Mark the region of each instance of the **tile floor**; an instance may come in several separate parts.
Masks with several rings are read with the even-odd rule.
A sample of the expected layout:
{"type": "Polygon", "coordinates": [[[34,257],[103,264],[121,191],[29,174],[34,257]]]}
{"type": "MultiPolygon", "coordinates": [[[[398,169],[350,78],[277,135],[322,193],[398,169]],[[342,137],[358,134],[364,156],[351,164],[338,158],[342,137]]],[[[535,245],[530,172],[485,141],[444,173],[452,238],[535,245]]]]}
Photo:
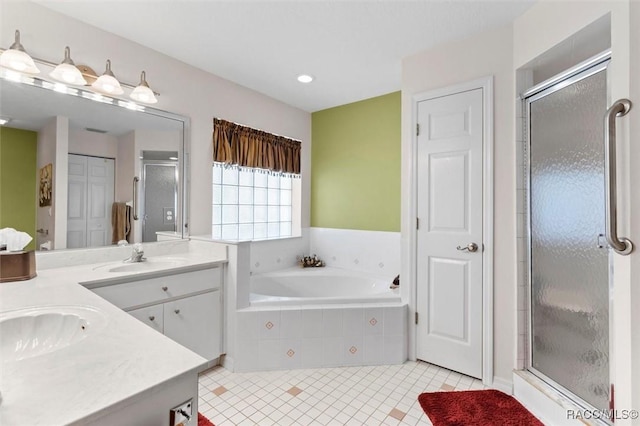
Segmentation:
{"type": "Polygon", "coordinates": [[[408,361],[401,365],[307,369],[245,373],[232,373],[219,366],[201,373],[199,380],[199,410],[217,426],[242,425],[305,425],[432,425],[416,400],[420,393],[433,391],[452,390],[485,389],[481,381],[423,362],[408,361]]]}

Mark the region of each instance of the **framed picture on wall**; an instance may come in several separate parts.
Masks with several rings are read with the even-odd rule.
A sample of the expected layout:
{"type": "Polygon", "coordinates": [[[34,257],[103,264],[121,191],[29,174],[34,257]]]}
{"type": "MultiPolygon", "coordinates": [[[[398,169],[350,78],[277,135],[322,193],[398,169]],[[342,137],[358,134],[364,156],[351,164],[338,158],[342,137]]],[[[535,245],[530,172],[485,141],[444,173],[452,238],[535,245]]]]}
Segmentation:
{"type": "Polygon", "coordinates": [[[52,198],[52,164],[50,163],[40,169],[40,179],[39,202],[39,207],[51,206],[52,198]]]}

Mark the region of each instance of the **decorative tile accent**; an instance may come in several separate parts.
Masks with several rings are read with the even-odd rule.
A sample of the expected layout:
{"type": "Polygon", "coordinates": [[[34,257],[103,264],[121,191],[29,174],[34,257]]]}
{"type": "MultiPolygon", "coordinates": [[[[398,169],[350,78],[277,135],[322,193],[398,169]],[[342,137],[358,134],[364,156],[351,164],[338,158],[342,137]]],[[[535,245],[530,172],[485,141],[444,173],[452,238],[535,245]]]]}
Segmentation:
{"type": "Polygon", "coordinates": [[[295,386],[293,386],[293,387],[286,391],[288,393],[295,397],[296,396],[303,392],[303,390],[295,386]]]}
{"type": "Polygon", "coordinates": [[[219,396],[228,391],[224,386],[220,386],[216,388],[212,391],[216,396],[219,396]]]}
{"type": "Polygon", "coordinates": [[[372,325],[370,326],[375,326],[378,322],[376,318],[374,317],[372,317],[369,321],[369,323],[372,325]]]}
{"type": "Polygon", "coordinates": [[[291,349],[289,349],[286,353],[288,357],[293,357],[295,355],[295,351],[291,349]]]}
{"type": "Polygon", "coordinates": [[[268,321],[265,325],[266,328],[270,330],[271,329],[275,326],[274,325],[271,321],[268,321]]]}
{"type": "Polygon", "coordinates": [[[396,408],[394,408],[390,411],[389,416],[394,418],[400,421],[404,420],[403,419],[406,415],[406,413],[396,408]]]}
{"type": "Polygon", "coordinates": [[[349,351],[351,354],[355,354],[358,350],[355,346],[351,346],[349,350],[349,351]]]}
{"type": "Polygon", "coordinates": [[[455,387],[448,384],[441,384],[443,385],[439,388],[442,390],[447,391],[451,391],[455,390],[455,387]]]}

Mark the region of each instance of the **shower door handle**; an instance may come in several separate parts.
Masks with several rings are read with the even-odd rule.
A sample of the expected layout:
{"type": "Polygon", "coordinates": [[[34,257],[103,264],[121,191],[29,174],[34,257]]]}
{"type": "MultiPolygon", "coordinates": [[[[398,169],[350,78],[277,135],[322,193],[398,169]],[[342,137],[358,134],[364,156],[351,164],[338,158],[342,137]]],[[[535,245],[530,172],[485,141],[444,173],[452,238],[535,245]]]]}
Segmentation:
{"type": "Polygon", "coordinates": [[[617,234],[617,205],[616,182],[616,117],[621,117],[625,115],[630,111],[632,104],[630,100],[626,99],[620,99],[613,104],[607,111],[605,115],[604,125],[605,165],[605,196],[607,205],[605,210],[606,224],[606,240],[616,253],[623,255],[629,255],[633,250],[633,244],[628,238],[619,238],[617,234]]]}
{"type": "Polygon", "coordinates": [[[138,187],[139,177],[135,176],[134,175],[133,182],[133,217],[134,221],[139,219],[138,212],[138,187]]]}

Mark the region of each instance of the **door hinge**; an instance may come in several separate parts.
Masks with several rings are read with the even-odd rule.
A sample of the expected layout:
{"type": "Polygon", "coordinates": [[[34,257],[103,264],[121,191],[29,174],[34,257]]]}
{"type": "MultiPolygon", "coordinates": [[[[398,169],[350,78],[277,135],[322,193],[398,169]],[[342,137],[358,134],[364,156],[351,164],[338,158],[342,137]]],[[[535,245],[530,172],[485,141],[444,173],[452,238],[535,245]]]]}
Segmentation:
{"type": "Polygon", "coordinates": [[[419,218],[416,218],[416,229],[419,229],[419,218]]]}
{"type": "Polygon", "coordinates": [[[416,136],[419,136],[420,132],[420,125],[418,124],[416,124],[416,136]]]}
{"type": "Polygon", "coordinates": [[[418,316],[419,318],[418,312],[415,312],[415,323],[417,326],[418,322],[418,316]]]}

